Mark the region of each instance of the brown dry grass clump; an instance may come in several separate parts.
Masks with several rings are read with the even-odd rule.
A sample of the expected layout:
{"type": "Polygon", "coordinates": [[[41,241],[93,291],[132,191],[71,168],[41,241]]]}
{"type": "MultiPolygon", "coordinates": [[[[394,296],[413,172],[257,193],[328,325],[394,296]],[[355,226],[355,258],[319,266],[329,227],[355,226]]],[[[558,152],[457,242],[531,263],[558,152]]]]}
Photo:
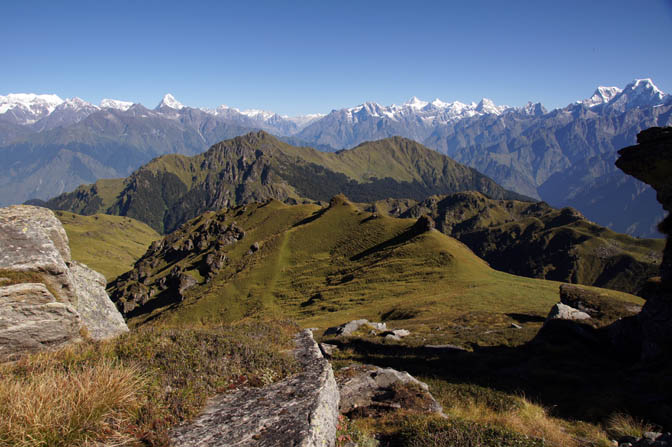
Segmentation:
{"type": "Polygon", "coordinates": [[[257,320],[209,328],[144,328],[106,342],[87,342],[58,351],[27,356],[14,363],[0,365],[0,447],[49,447],[112,445],[168,446],[170,427],[195,416],[203,407],[208,397],[243,386],[261,386],[283,378],[296,371],[296,364],[288,353],[293,346],[292,337],[297,328],[290,322],[264,321],[257,320]]]}
{"type": "Polygon", "coordinates": [[[62,368],[46,354],[36,359],[37,365],[26,368],[26,364],[17,367],[26,370],[26,374],[8,374],[0,377],[0,445],[21,447],[86,445],[102,436],[115,443],[125,443],[132,439],[123,429],[136,419],[136,414],[147,400],[142,391],[145,385],[145,380],[136,368],[122,365],[104,359],[94,365],[85,365],[73,368],[62,368]]]}

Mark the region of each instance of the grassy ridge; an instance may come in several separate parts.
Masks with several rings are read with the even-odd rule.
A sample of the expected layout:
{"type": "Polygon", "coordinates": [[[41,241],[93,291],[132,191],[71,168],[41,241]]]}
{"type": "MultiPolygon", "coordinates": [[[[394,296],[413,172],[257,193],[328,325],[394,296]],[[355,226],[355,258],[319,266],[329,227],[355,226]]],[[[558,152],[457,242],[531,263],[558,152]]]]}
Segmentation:
{"type": "Polygon", "coordinates": [[[83,263],[104,275],[108,282],[122,273],[131,269],[135,261],[144,253],[151,242],[160,238],[160,235],[147,225],[132,218],[99,214],[90,216],[84,216],[62,211],[56,211],[56,215],[64,226],[69,240],[73,259],[83,263]]]}

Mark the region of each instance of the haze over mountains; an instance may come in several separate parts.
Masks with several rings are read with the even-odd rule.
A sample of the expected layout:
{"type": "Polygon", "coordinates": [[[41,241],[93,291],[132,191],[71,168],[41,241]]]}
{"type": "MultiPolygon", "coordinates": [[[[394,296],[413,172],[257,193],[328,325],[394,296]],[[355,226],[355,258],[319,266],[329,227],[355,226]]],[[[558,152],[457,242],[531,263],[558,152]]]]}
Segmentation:
{"type": "Polygon", "coordinates": [[[663,217],[651,189],[617,171],[613,163],[617,149],[634,143],[637,132],[647,127],[671,125],[672,97],[659,90],[649,78],[634,81],[623,88],[599,87],[591,97],[549,112],[540,103],[517,107],[500,106],[486,99],[470,104],[437,100],[429,102],[414,98],[401,105],[384,106],[374,103],[333,111],[329,114],[289,117],[258,110],[243,111],[225,106],[212,110],[187,107],[168,94],[154,110],[127,101],[103,100],[98,106],[76,98],[64,100],[54,95],[11,94],[0,98],[0,205],[22,202],[32,198],[46,199],[101,178],[122,177],[158,155],[169,153],[192,155],[202,152],[216,142],[258,129],[272,133],[295,145],[310,145],[321,150],[335,150],[351,147],[363,142],[395,136],[410,138],[479,170],[506,188],[548,202],[554,206],[575,206],[588,218],[618,231],[640,236],[656,236],[655,224],[663,217]]]}

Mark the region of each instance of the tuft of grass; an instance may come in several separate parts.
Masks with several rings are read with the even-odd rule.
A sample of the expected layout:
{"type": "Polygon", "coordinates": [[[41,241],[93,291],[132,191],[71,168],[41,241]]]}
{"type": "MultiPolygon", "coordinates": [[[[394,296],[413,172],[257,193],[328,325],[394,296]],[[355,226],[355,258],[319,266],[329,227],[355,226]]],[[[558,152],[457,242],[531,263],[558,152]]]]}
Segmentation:
{"type": "Polygon", "coordinates": [[[448,384],[437,381],[431,381],[432,391],[444,407],[444,412],[452,418],[483,426],[487,426],[524,435],[530,438],[541,439],[549,446],[566,447],[578,446],[576,438],[568,431],[566,421],[550,416],[548,410],[542,406],[534,403],[522,396],[511,395],[503,392],[480,386],[465,384],[448,384]]]}
{"type": "Polygon", "coordinates": [[[30,447],[83,445],[98,439],[104,434],[104,438],[119,444],[132,440],[132,435],[123,429],[134,422],[139,411],[146,403],[147,397],[140,391],[146,386],[145,379],[136,367],[123,365],[105,358],[95,364],[81,365],[70,368],[58,367],[44,355],[37,362],[41,366],[32,368],[24,374],[8,374],[0,376],[0,446],[30,447]]]}
{"type": "Polygon", "coordinates": [[[281,379],[296,371],[296,362],[287,354],[293,346],[292,337],[298,328],[288,321],[248,320],[237,324],[206,328],[196,327],[178,329],[149,327],[103,342],[86,342],[58,351],[27,356],[14,363],[0,365],[0,446],[36,447],[41,446],[121,445],[127,443],[160,446],[168,445],[170,427],[196,416],[210,396],[244,386],[262,386],[281,379]]]}
{"type": "Polygon", "coordinates": [[[636,438],[642,437],[645,432],[654,431],[655,427],[653,425],[649,424],[644,421],[622,413],[617,413],[611,416],[610,416],[607,422],[607,432],[615,439],[619,439],[628,436],[636,438]]]}
{"type": "Polygon", "coordinates": [[[445,419],[434,417],[415,417],[411,416],[403,420],[395,440],[395,445],[413,447],[498,447],[502,446],[513,447],[542,447],[546,445],[542,440],[532,438],[504,429],[455,418],[445,419]]]}

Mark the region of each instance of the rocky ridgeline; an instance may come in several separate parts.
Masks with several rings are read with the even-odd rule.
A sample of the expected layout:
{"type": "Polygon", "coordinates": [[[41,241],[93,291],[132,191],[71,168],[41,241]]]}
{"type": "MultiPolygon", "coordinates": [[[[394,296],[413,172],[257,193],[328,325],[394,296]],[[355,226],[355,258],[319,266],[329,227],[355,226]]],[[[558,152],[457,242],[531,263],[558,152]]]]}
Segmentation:
{"type": "MultiPolygon", "coordinates": [[[[198,284],[198,280],[184,270],[197,270],[207,283],[228,264],[227,251],[245,237],[245,232],[234,222],[226,223],[226,211],[215,214],[207,213],[181,227],[163,239],[153,243],[148,250],[135,264],[133,269],[117,278],[111,285],[112,298],[123,315],[133,315],[133,311],[141,311],[152,299],[165,304],[182,301],[188,289],[198,284]]],[[[250,246],[250,253],[260,249],[257,242],[250,246]]]]}
{"type": "Polygon", "coordinates": [[[105,290],[106,281],[102,275],[72,260],[67,235],[61,223],[49,209],[30,206],[13,206],[0,209],[0,360],[11,358],[18,354],[50,348],[56,348],[81,339],[86,335],[94,339],[105,339],[129,330],[123,319],[110,300],[105,290]]]}

